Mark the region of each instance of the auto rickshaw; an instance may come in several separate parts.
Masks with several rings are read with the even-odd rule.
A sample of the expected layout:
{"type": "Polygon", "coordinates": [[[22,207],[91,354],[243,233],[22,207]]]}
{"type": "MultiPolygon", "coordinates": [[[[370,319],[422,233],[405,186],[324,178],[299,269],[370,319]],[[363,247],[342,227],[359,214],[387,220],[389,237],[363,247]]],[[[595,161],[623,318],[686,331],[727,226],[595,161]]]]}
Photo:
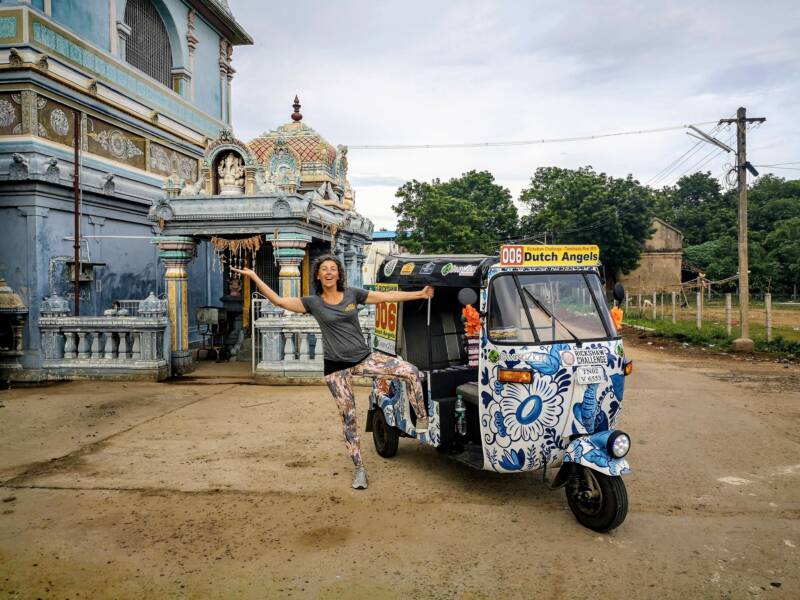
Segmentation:
{"type": "MultiPolygon", "coordinates": [[[[412,437],[471,467],[502,473],[517,473],[559,467],[550,487],[565,487],[567,502],[579,523],[601,533],[618,527],[627,515],[627,492],[621,476],[630,472],[626,456],[632,444],[628,435],[616,427],[624,397],[625,377],[632,372],[632,362],[627,358],[604,296],[598,246],[544,246],[510,245],[501,247],[499,257],[468,255],[399,255],[387,257],[377,271],[377,290],[412,290],[427,285],[435,286],[434,299],[377,305],[374,349],[401,357],[420,368],[430,417],[428,432],[418,434],[403,383],[378,379],[371,392],[367,425],[379,455],[387,459],[397,454],[399,437],[412,437]],[[461,306],[478,303],[480,323],[476,360],[469,357],[470,340],[465,338],[461,306]]],[[[619,283],[613,291],[618,303],[625,295],[619,283]]]]}

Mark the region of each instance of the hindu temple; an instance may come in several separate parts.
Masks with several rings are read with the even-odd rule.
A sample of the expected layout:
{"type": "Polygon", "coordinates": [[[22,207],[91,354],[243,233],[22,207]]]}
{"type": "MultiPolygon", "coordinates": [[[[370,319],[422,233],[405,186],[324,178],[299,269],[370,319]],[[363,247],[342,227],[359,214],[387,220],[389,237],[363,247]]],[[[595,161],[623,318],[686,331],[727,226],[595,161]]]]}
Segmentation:
{"type": "MultiPolygon", "coordinates": [[[[271,287],[284,296],[307,295],[312,288],[311,265],[317,256],[335,253],[345,265],[349,284],[360,286],[366,245],[371,239],[373,223],[355,211],[355,195],[347,179],[347,146],[334,147],[303,120],[299,99],[295,96],[291,121],[246,143],[237,139],[227,128],[207,146],[198,180],[181,186],[171,179],[165,184],[165,196],[150,208],[149,218],[158,225],[159,234],[154,241],[166,266],[166,283],[168,310],[172,327],[173,368],[178,371],[185,370],[191,356],[187,334],[189,324],[186,266],[192,261],[198,242],[209,242],[217,254],[210,266],[218,271],[223,282],[223,302],[234,339],[230,346],[236,353],[251,323],[271,310],[268,306],[253,314],[251,282],[230,274],[229,266],[249,266],[271,287]]],[[[290,354],[301,353],[298,359],[303,365],[319,353],[303,346],[316,343],[312,333],[311,341],[291,339],[290,354]]],[[[275,354],[265,345],[262,357],[276,364],[285,359],[284,333],[275,354]]],[[[314,328],[307,317],[300,329],[314,328]]]]}
{"type": "Polygon", "coordinates": [[[232,264],[249,265],[282,294],[297,295],[310,291],[310,263],[322,252],[335,252],[346,266],[351,284],[360,284],[365,243],[370,239],[373,223],[356,212],[355,195],[347,180],[347,147],[330,144],[303,119],[299,100],[287,95],[287,123],[244,144],[233,132],[234,49],[254,43],[225,0],[116,0],[100,3],[81,0],[5,0],[0,3],[0,383],[89,378],[161,379],[191,370],[204,349],[212,359],[249,359],[255,372],[283,376],[322,373],[321,349],[312,323],[302,315],[287,315],[273,307],[228,270],[232,264]]]}

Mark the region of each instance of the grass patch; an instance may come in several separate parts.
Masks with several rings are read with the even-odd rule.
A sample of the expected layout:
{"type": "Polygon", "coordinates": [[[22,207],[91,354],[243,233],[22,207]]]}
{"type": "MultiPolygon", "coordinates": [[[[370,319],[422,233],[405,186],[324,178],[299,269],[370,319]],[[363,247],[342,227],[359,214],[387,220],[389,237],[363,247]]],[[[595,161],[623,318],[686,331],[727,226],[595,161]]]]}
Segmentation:
{"type": "MultiPolygon", "coordinates": [[[[673,324],[670,320],[655,320],[643,318],[626,316],[624,323],[646,327],[652,329],[651,335],[655,337],[664,337],[697,346],[704,346],[713,347],[723,351],[729,351],[736,334],[734,328],[732,336],[728,336],[724,325],[711,322],[704,322],[702,329],[698,330],[694,322],[686,321],[679,321],[673,324]]],[[[800,339],[796,339],[796,332],[789,330],[787,338],[774,330],[775,336],[771,342],[766,341],[763,326],[759,328],[750,326],[756,352],[795,357],[800,354],[800,339]]]]}

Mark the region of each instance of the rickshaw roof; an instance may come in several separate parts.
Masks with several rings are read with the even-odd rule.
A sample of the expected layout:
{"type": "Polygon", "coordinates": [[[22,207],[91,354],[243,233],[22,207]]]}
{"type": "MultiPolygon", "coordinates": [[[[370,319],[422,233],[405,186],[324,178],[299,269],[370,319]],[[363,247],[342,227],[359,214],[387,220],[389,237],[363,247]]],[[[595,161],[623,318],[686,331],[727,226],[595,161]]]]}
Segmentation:
{"type": "Polygon", "coordinates": [[[376,284],[397,284],[399,288],[412,287],[414,288],[429,285],[440,287],[481,287],[488,268],[498,262],[498,256],[456,254],[440,255],[398,254],[388,256],[380,265],[376,274],[376,284]]]}

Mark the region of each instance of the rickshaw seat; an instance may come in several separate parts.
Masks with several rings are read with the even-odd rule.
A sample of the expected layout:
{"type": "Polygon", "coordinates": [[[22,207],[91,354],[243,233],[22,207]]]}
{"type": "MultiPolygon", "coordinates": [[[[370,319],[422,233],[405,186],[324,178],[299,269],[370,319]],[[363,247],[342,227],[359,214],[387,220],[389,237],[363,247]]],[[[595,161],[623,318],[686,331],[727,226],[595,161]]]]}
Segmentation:
{"type": "Polygon", "coordinates": [[[477,406],[479,397],[478,386],[476,382],[469,382],[459,385],[457,388],[457,392],[461,395],[464,402],[477,406]]]}

